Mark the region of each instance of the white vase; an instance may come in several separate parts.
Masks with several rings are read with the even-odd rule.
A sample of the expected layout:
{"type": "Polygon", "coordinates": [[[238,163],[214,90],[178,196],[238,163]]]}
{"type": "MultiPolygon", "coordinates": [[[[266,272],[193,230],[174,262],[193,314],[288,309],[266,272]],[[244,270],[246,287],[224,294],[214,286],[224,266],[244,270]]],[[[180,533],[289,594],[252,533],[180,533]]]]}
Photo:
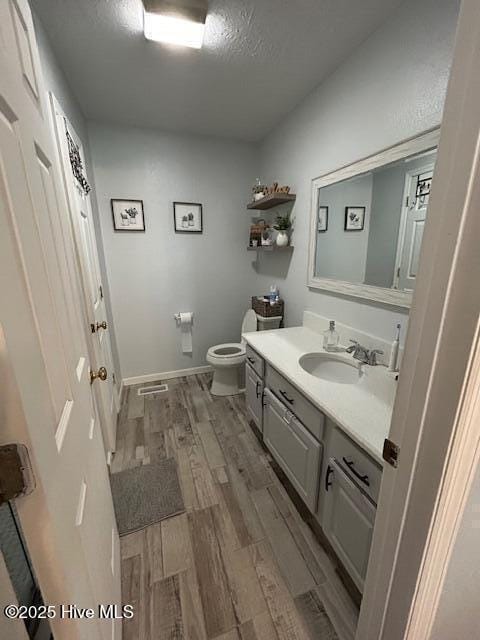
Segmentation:
{"type": "Polygon", "coordinates": [[[277,234],[276,241],[277,246],[282,247],[284,247],[288,245],[289,241],[289,237],[287,232],[283,230],[279,230],[277,234]]]}

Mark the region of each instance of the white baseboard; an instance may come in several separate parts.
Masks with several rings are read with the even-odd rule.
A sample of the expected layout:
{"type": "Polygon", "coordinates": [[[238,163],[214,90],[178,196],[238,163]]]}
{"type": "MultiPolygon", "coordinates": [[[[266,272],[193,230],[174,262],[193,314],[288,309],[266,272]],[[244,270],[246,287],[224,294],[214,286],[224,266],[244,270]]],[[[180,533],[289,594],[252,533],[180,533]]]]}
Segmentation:
{"type": "Polygon", "coordinates": [[[210,365],[201,366],[173,371],[170,371],[126,378],[122,379],[122,385],[127,386],[156,381],[181,377],[194,375],[202,373],[206,373],[212,371],[212,367],[210,365]]]}

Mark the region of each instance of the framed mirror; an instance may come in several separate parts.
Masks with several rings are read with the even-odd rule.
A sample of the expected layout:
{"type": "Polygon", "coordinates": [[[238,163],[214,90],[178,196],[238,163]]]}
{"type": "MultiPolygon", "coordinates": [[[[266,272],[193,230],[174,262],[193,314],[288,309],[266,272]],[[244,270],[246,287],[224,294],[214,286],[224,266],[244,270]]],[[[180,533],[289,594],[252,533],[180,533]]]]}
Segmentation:
{"type": "Polygon", "coordinates": [[[418,266],[440,131],[436,129],[313,180],[312,187],[308,279],[308,287],[319,289],[399,307],[410,307],[418,266]]]}

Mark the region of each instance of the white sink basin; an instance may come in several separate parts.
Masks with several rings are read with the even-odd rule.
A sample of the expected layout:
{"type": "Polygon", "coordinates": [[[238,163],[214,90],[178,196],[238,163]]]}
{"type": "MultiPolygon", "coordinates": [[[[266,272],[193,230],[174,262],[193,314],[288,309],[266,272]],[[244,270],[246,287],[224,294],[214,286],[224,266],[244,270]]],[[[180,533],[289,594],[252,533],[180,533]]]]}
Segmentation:
{"type": "Polygon", "coordinates": [[[360,363],[352,359],[348,359],[344,356],[322,352],[320,353],[307,353],[300,357],[299,362],[300,366],[308,373],[318,378],[341,384],[357,384],[361,379],[363,375],[362,369],[360,363]]]}

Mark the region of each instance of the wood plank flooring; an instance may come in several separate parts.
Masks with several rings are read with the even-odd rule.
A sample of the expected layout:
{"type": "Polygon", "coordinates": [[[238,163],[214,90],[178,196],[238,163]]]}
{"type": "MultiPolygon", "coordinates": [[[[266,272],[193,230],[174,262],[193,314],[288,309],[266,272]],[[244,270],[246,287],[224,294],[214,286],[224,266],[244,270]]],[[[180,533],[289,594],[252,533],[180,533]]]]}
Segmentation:
{"type": "Polygon", "coordinates": [[[358,613],[327,555],[295,507],[273,471],[268,454],[257,440],[248,423],[243,395],[221,398],[210,395],[210,374],[166,380],[169,392],[148,396],[138,396],[138,387],[132,386],[125,390],[119,421],[117,448],[110,470],[116,472],[172,456],[176,461],[187,512],[121,538],[123,604],[133,604],[136,616],[124,622],[124,640],[338,640],[353,640],[358,613]]]}

